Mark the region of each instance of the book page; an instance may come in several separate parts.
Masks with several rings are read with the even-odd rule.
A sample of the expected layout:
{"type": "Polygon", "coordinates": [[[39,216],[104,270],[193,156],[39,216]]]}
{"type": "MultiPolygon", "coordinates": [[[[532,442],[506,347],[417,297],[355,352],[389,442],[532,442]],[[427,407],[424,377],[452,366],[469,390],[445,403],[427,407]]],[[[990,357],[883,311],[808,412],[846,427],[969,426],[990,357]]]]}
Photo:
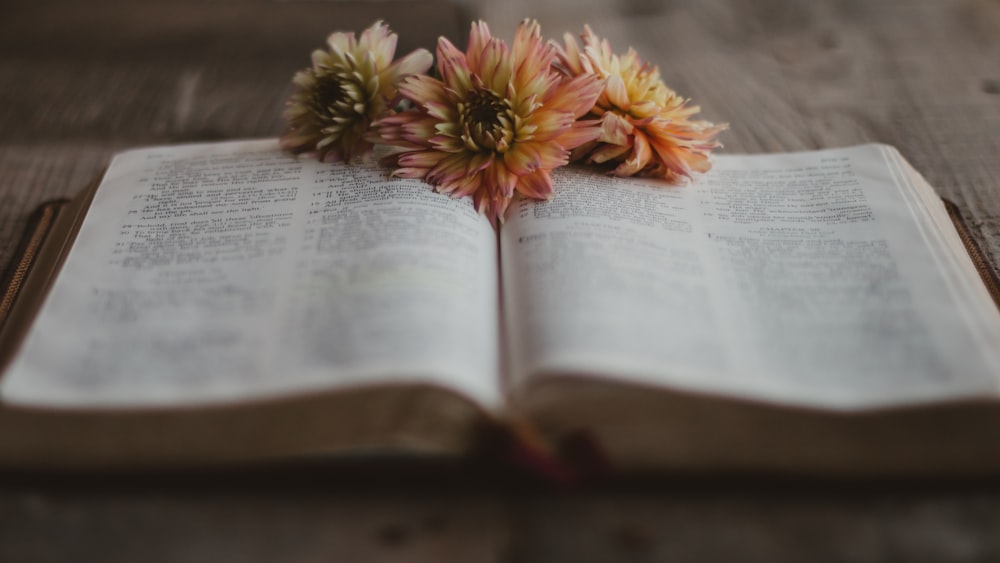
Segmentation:
{"type": "Polygon", "coordinates": [[[372,164],[336,165],[289,157],[272,140],[149,148],[122,153],[111,164],[64,266],[25,343],[1,382],[4,402],[74,406],[172,406],[267,397],[352,386],[420,382],[447,387],[489,406],[497,402],[497,277],[496,236],[490,224],[466,202],[437,194],[419,181],[389,179],[387,171],[372,164]]]}
{"type": "Polygon", "coordinates": [[[555,198],[548,202],[519,201],[502,230],[502,262],[512,380],[516,388],[544,375],[585,375],[761,401],[847,410],[996,395],[1000,361],[995,343],[1000,336],[1000,319],[966,256],[957,254],[954,234],[926,206],[941,202],[919,190],[892,148],[870,145],[845,149],[775,155],[718,155],[713,170],[687,186],[668,186],[653,180],[609,178],[583,169],[559,171],[555,198]]]}

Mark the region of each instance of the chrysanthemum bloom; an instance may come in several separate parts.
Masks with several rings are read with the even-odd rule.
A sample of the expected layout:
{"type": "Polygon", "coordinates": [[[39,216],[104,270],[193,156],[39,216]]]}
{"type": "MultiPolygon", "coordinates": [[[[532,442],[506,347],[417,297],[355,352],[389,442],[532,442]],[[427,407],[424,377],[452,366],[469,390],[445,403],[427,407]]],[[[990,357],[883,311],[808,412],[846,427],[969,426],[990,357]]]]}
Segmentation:
{"type": "Polygon", "coordinates": [[[382,142],[393,146],[394,152],[389,158],[397,167],[395,176],[424,179],[439,191],[457,197],[472,195],[476,209],[494,221],[501,221],[515,191],[532,198],[545,199],[552,195],[551,170],[568,163],[570,150],[598,137],[597,121],[578,121],[593,105],[603,86],[593,74],[567,78],[552,68],[557,46],[542,41],[538,23],[527,19],[518,26],[512,46],[492,37],[485,22],[473,23],[467,50],[464,54],[445,38],[438,39],[437,62],[441,80],[422,75],[407,76],[399,86],[400,94],[413,102],[413,109],[378,120],[374,126],[382,142]]]}
{"type": "Polygon", "coordinates": [[[425,73],[434,61],[426,49],[418,49],[397,61],[393,62],[398,37],[383,22],[377,21],[357,39],[353,33],[336,32],[327,37],[328,51],[317,50],[312,53],[312,66],[297,73],[292,80],[297,88],[288,101],[284,114],[289,129],[281,138],[281,147],[293,153],[315,153],[322,161],[347,161],[371,151],[374,146],[367,138],[372,121],[387,112],[389,103],[397,96],[396,81],[405,74],[425,73]]]}
{"type": "Polygon", "coordinates": [[[700,111],[700,107],[687,105],[689,101],[679,96],[662,82],[657,67],[641,61],[632,48],[622,58],[612,53],[609,42],[598,37],[585,25],[582,52],[572,34],[565,34],[565,50],[560,52],[556,66],[568,76],[595,75],[605,80],[605,86],[589,116],[601,120],[601,135],[597,140],[582,146],[573,153],[573,160],[586,158],[589,163],[614,165],[613,174],[624,177],[636,175],[661,178],[674,182],[690,179],[695,172],[705,172],[711,168],[710,151],[721,146],[715,139],[719,132],[727,128],[727,124],[716,125],[706,121],[693,121],[689,118],[700,111]]]}

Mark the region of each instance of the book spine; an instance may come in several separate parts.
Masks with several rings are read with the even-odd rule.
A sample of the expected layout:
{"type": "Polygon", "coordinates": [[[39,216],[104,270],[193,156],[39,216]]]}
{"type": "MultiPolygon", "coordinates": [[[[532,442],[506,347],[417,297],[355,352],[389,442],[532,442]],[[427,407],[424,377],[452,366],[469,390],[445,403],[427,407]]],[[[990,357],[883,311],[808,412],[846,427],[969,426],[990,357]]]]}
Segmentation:
{"type": "Polygon", "coordinates": [[[961,240],[967,251],[988,292],[999,309],[1000,307],[1000,279],[998,279],[996,271],[986,257],[984,252],[973,237],[957,205],[948,199],[943,199],[948,215],[952,220],[961,240]]]}

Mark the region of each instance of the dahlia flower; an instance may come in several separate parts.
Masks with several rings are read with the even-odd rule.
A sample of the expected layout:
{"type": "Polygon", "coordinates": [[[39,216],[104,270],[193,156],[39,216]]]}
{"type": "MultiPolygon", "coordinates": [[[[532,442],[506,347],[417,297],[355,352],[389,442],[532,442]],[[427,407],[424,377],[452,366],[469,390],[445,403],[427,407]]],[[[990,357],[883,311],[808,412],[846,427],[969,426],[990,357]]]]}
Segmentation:
{"type": "Polygon", "coordinates": [[[585,25],[582,52],[572,34],[564,35],[565,49],[560,51],[556,66],[568,77],[595,75],[605,80],[604,89],[587,117],[601,120],[601,137],[574,151],[573,160],[586,158],[589,163],[614,165],[613,174],[624,177],[637,175],[662,178],[676,183],[689,178],[696,172],[705,172],[711,168],[709,151],[722,145],[715,140],[717,134],[728,127],[724,124],[716,125],[706,121],[693,121],[689,118],[700,111],[699,106],[688,106],[689,100],[680,97],[662,82],[657,66],[642,62],[631,47],[623,57],[613,54],[607,40],[601,40],[585,25]]]}
{"type": "Polygon", "coordinates": [[[323,161],[349,161],[354,157],[371,152],[373,145],[367,138],[372,121],[388,111],[388,105],[397,95],[395,83],[402,75],[426,72],[432,63],[432,55],[424,49],[416,50],[399,60],[393,62],[398,37],[382,22],[378,20],[357,39],[353,33],[336,32],[327,37],[328,51],[317,50],[312,53],[312,66],[296,73],[293,79],[296,89],[289,99],[284,113],[289,129],[281,138],[281,147],[293,153],[314,153],[323,161]]]}
{"type": "Polygon", "coordinates": [[[415,74],[400,81],[399,92],[415,106],[404,112],[382,118],[374,124],[380,140],[394,148],[388,159],[396,165],[395,176],[424,179],[440,192],[456,197],[472,195],[477,210],[494,221],[501,221],[515,192],[537,199],[546,199],[552,195],[551,170],[568,163],[571,149],[598,138],[597,121],[577,121],[592,107],[603,86],[593,74],[564,77],[553,68],[557,47],[542,40],[538,23],[527,19],[518,26],[512,46],[492,36],[485,22],[472,23],[467,50],[464,54],[445,38],[438,39],[437,66],[441,79],[415,74]]]}

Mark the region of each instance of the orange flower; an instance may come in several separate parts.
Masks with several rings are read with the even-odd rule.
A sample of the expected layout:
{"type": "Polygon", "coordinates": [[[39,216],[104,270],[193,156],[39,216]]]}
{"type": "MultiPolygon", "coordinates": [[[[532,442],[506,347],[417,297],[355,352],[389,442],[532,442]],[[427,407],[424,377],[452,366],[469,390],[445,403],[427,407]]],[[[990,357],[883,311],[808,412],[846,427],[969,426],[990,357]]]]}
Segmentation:
{"type": "Polygon", "coordinates": [[[636,175],[662,178],[675,183],[690,178],[694,172],[705,172],[711,168],[709,153],[722,145],[714,139],[728,125],[688,119],[701,109],[697,106],[687,106],[688,100],[681,98],[661,81],[657,67],[641,61],[632,48],[622,58],[612,53],[608,41],[598,37],[585,25],[582,51],[571,34],[564,35],[565,50],[561,51],[556,66],[568,77],[595,75],[605,80],[605,86],[589,116],[601,120],[601,135],[597,140],[582,146],[573,153],[573,160],[585,158],[591,163],[607,163],[615,166],[613,174],[624,177],[636,175]]]}
{"type": "Polygon", "coordinates": [[[593,74],[566,78],[551,67],[558,47],[542,41],[538,23],[527,19],[518,26],[512,46],[492,37],[485,22],[472,24],[467,52],[463,53],[445,38],[438,39],[437,62],[441,80],[422,75],[409,76],[400,83],[399,93],[413,102],[413,109],[381,119],[374,124],[381,141],[394,147],[389,159],[397,166],[394,176],[420,178],[435,186],[437,191],[457,197],[472,195],[476,209],[494,221],[501,221],[515,191],[532,198],[545,199],[552,195],[550,171],[569,162],[570,150],[597,138],[599,131],[596,121],[577,121],[592,107],[603,86],[593,74]]]}
{"type": "Polygon", "coordinates": [[[312,53],[312,66],[297,73],[292,80],[297,88],[288,101],[285,114],[289,129],[281,138],[281,147],[293,153],[316,153],[322,161],[350,161],[353,156],[370,152],[374,146],[367,138],[372,120],[388,112],[388,104],[397,95],[395,83],[402,75],[426,72],[432,63],[432,56],[427,50],[419,49],[393,63],[397,37],[379,20],[362,33],[358,40],[353,33],[335,32],[327,40],[329,51],[317,50],[312,53]]]}

